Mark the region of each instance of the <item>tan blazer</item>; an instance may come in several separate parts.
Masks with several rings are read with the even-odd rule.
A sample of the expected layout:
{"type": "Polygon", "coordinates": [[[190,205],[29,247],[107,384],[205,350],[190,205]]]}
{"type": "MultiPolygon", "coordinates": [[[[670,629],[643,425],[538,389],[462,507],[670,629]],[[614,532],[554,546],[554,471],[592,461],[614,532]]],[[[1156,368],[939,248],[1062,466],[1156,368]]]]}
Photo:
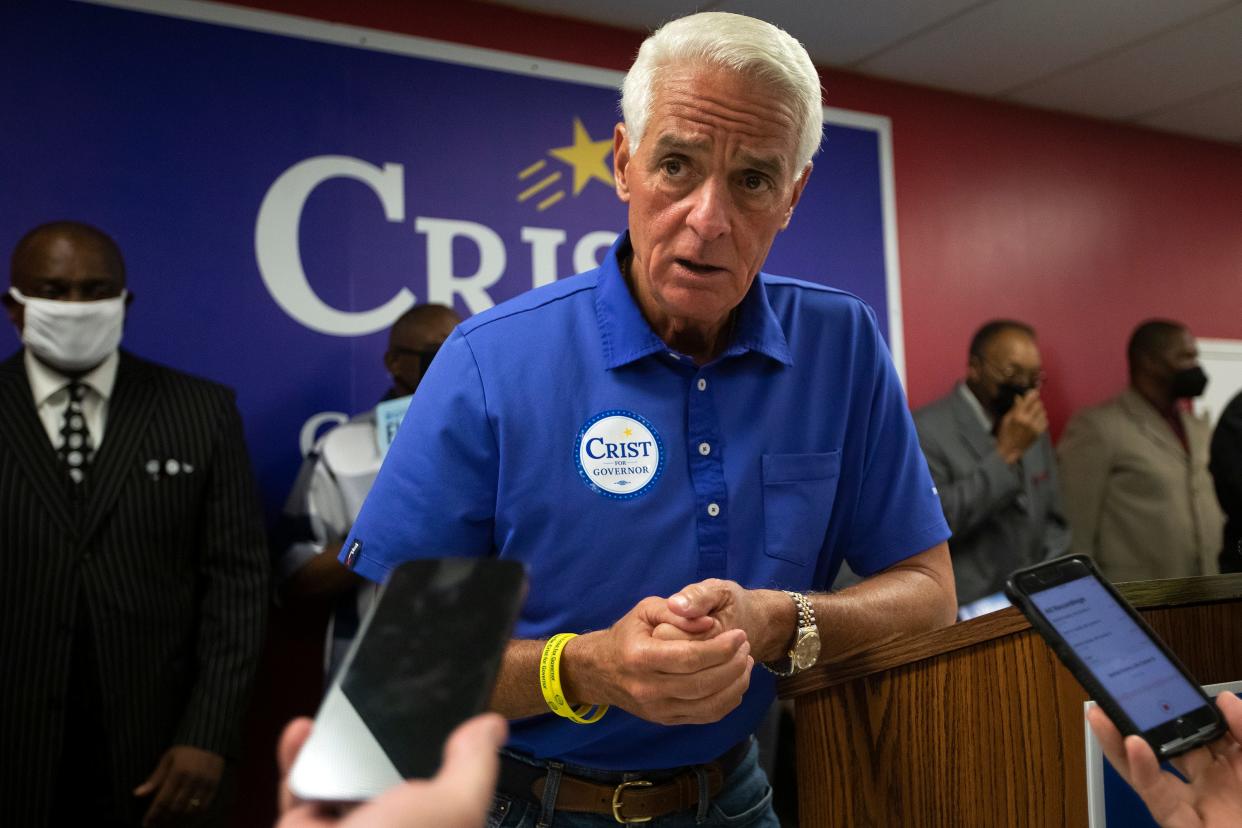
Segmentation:
{"type": "Polygon", "coordinates": [[[1091,555],[1111,581],[1127,581],[1215,574],[1223,521],[1207,465],[1211,429],[1208,423],[1185,413],[1181,415],[1189,446],[1188,454],[1170,427],[1153,406],[1131,388],[1111,400],[1076,413],[1057,447],[1065,506],[1072,532],[1072,551],[1091,555]]]}

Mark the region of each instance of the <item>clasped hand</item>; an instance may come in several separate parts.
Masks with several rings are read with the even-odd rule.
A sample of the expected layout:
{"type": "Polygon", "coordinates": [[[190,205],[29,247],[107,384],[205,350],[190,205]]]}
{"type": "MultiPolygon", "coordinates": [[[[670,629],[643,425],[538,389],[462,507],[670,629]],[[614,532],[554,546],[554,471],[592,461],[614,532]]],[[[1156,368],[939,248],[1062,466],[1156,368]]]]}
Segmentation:
{"type": "Polygon", "coordinates": [[[582,701],[613,704],[641,718],[661,724],[709,723],[718,721],[739,705],[749,683],[755,660],[752,652],[764,621],[759,593],[746,590],[734,582],[712,579],[687,586],[670,598],[645,598],[608,630],[574,639],[569,646],[585,669],[575,670],[574,681],[582,701]]]}

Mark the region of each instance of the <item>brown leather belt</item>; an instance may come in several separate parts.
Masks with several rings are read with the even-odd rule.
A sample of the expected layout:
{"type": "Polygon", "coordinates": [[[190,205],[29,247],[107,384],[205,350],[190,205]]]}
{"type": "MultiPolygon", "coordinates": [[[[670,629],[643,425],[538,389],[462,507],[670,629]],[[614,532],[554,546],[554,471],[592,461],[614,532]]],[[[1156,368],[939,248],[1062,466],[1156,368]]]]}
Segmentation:
{"type": "MultiPolygon", "coordinates": [[[[555,808],[562,811],[610,815],[620,824],[638,823],[694,808],[699,802],[698,774],[693,766],[679,770],[653,772],[645,775],[654,778],[645,780],[643,772],[606,774],[617,781],[605,781],[562,773],[556,796],[555,808]]],[[[546,786],[547,767],[532,765],[502,754],[498,790],[511,796],[540,804],[546,786]]],[[[725,779],[745,758],[752,742],[748,737],[714,760],[701,766],[706,775],[709,797],[715,797],[723,786],[725,779]]]]}

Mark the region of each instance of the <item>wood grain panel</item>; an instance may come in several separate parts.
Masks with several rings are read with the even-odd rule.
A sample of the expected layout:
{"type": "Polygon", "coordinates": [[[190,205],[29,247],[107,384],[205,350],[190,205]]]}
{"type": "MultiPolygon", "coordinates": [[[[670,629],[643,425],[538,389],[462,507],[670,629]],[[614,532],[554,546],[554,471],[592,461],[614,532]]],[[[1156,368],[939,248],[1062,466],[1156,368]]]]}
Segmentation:
{"type": "MultiPolygon", "coordinates": [[[[1017,609],[1011,607],[942,629],[889,641],[848,659],[824,664],[779,683],[781,698],[789,698],[899,666],[920,658],[927,658],[1014,632],[1029,629],[1029,623],[1017,609]]],[[[1242,599],[1242,573],[1221,576],[1124,583],[1116,586],[1127,599],[1141,610],[1229,601],[1242,599]]]]}
{"type": "MultiPolygon", "coordinates": [[[[799,806],[803,826],[1087,826],[1083,710],[1086,695],[1037,634],[1012,617],[998,612],[964,634],[971,621],[923,638],[926,648],[911,651],[905,643],[908,662],[843,678],[782,684],[782,691],[796,697],[799,806]],[[810,687],[803,692],[788,693],[791,687],[810,687]]],[[[1165,607],[1142,612],[1203,683],[1242,678],[1242,601],[1183,605],[1180,599],[1149,595],[1152,604],[1165,607]]],[[[892,658],[892,647],[871,664],[892,658]]]]}

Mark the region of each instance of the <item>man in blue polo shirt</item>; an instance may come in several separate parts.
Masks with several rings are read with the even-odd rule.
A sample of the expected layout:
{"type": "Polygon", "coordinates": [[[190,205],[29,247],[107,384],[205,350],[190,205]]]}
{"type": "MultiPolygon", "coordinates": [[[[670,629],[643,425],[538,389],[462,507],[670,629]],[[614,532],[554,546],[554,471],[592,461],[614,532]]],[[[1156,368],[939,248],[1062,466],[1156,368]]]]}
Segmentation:
{"type": "Polygon", "coordinates": [[[737,15],[709,12],[671,22],[645,42],[622,90],[625,122],[615,128],[614,163],[618,196],[629,206],[629,226],[599,268],[535,291],[467,320],[446,342],[423,382],[342,554],[345,564],[378,581],[404,559],[441,555],[491,555],[523,561],[531,578],[529,597],[503,665],[492,705],[512,721],[493,817],[506,825],[591,825],[653,817],[656,825],[776,825],[750,735],[774,697],[775,677],[953,620],[956,605],[942,513],[894,370],[871,311],[853,295],[759,272],[772,240],[790,221],[823,131],[819,78],[801,44],[770,24],[737,15]],[[866,580],[841,593],[825,594],[843,560],[866,580]]]}

